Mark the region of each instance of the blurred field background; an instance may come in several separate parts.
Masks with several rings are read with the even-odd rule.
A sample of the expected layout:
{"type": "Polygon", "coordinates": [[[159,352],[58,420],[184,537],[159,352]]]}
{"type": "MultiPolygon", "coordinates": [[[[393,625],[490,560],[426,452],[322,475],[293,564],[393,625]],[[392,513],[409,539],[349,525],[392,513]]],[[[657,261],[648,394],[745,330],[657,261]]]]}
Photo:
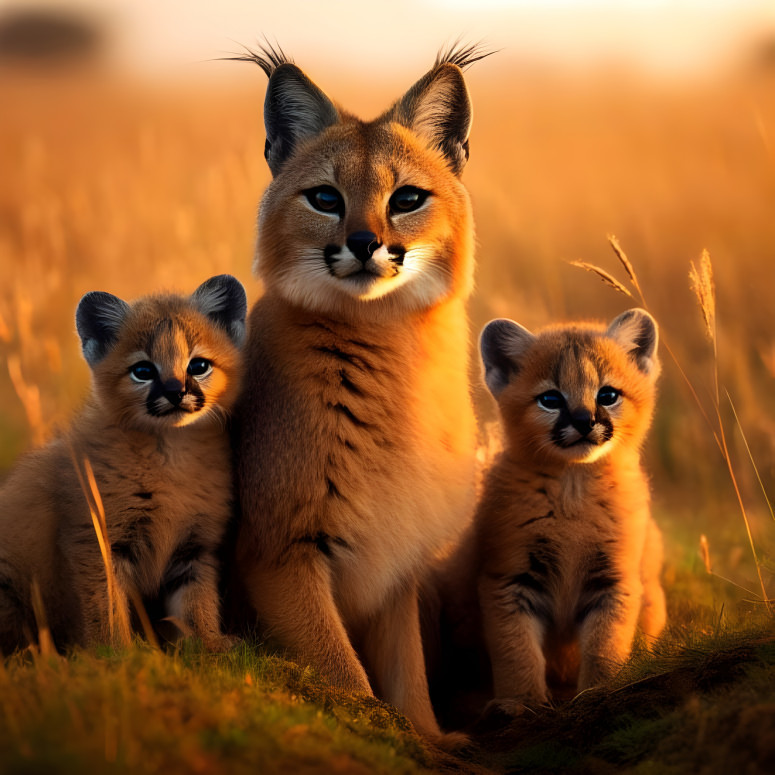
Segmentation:
{"type": "MultiPolygon", "coordinates": [[[[318,16],[289,21],[291,13],[304,14],[305,5],[293,2],[283,21],[272,8],[233,33],[198,47],[208,21],[220,18],[213,4],[184,48],[173,45],[192,22],[178,2],[151,20],[144,41],[155,53],[127,55],[128,32],[103,7],[81,1],[72,13],[57,3],[57,17],[84,27],[64,45],[55,27],[47,45],[25,47],[19,31],[7,33],[8,20],[29,4],[0,12],[0,473],[26,449],[43,441],[73,413],[88,387],[88,370],[81,358],[72,315],[81,293],[99,288],[129,298],[159,289],[191,290],[209,275],[230,271],[243,281],[252,300],[261,290],[250,274],[257,204],[270,175],[263,159],[263,73],[247,64],[214,60],[266,35],[277,40],[330,96],[366,119],[377,114],[428,68],[438,48],[461,33],[474,41],[481,30],[497,54],[476,64],[466,76],[476,109],[470,160],[463,177],[473,200],[478,238],[477,288],[471,304],[472,340],[489,318],[506,315],[534,328],[562,318],[610,318],[640,301],[627,299],[569,262],[584,260],[626,279],[606,237],[614,233],[633,264],[662,333],[712,417],[713,352],[688,280],[689,265],[707,248],[715,271],[722,416],[768,593],[775,596],[775,524],[724,393],[731,395],[765,489],[775,493],[775,317],[772,304],[775,261],[775,19],[753,3],[750,24],[725,26],[719,12],[718,55],[682,62],[676,53],[694,51],[678,32],[693,29],[686,12],[671,28],[620,40],[607,58],[591,54],[597,38],[568,55],[574,22],[559,5],[550,43],[566,57],[539,56],[540,40],[527,15],[502,25],[496,4],[485,2],[474,26],[456,3],[421,3],[424,16],[393,43],[375,42],[373,56],[357,56],[334,36],[336,23],[317,26],[318,16]],[[650,43],[652,59],[627,58],[628,40],[639,53],[650,43]]],[[[667,536],[667,586],[675,585],[674,607],[684,595],[705,600],[714,611],[761,609],[744,601],[761,592],[745,528],[724,459],[679,372],[663,349],[662,395],[647,452],[657,517],[667,536]],[[699,536],[706,535],[713,570],[733,583],[707,577],[699,536]]],[[[378,26],[387,41],[395,31],[379,3],[362,21],[364,36],[378,26]]],[[[482,386],[475,393],[483,423],[494,420],[494,408],[482,386]]],[[[411,13],[408,4],[398,2],[393,16],[411,13]]],[[[587,18],[590,30],[606,16],[587,18]]],[[[241,6],[227,1],[223,14],[241,6]]]]}

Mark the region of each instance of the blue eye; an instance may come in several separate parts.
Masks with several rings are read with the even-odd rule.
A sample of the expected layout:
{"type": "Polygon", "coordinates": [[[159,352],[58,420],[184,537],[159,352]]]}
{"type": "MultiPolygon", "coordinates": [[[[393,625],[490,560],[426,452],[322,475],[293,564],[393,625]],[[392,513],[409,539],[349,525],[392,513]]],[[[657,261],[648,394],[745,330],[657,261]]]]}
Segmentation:
{"type": "Polygon", "coordinates": [[[148,382],[153,380],[157,375],[156,367],[150,361],[142,361],[133,365],[130,369],[130,377],[137,382],[148,382]]]}
{"type": "Polygon", "coordinates": [[[621,391],[609,386],[604,386],[598,392],[596,400],[599,405],[605,407],[614,405],[619,399],[621,395],[621,391]]]}
{"type": "Polygon", "coordinates": [[[565,405],[565,399],[559,391],[553,390],[544,393],[538,396],[537,399],[538,404],[543,408],[549,410],[561,410],[565,405]]]}
{"type": "Polygon", "coordinates": [[[341,194],[331,186],[325,185],[306,190],[303,192],[310,204],[317,210],[328,213],[337,213],[341,216],[344,212],[344,203],[341,194]]]}
{"type": "Polygon", "coordinates": [[[206,375],[212,370],[212,362],[203,358],[193,358],[190,362],[187,368],[188,373],[192,376],[199,377],[206,375]]]}
{"type": "Polygon", "coordinates": [[[394,192],[389,201],[389,207],[392,214],[414,211],[420,207],[428,197],[430,192],[424,190],[413,186],[403,186],[394,192]]]}

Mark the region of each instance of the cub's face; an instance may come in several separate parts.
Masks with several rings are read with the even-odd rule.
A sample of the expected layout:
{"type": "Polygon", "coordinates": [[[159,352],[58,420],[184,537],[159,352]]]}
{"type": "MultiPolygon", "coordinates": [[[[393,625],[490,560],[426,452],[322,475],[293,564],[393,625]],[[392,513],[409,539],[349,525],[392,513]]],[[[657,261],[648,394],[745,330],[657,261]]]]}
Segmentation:
{"type": "Polygon", "coordinates": [[[427,309],[447,297],[469,293],[472,273],[472,223],[469,200],[459,178],[467,159],[471,109],[461,69],[482,56],[475,48],[451,51],[439,57],[433,68],[379,118],[365,123],[337,107],[298,67],[272,48],[246,58],[256,61],[269,76],[264,113],[267,134],[266,157],[274,178],[261,201],[255,269],[268,290],[298,306],[332,315],[399,314],[427,309]]]}
{"type": "Polygon", "coordinates": [[[368,125],[354,120],[333,126],[293,157],[267,190],[260,212],[257,270],[268,286],[277,289],[285,298],[305,308],[334,313],[357,302],[407,310],[425,309],[454,292],[467,292],[471,277],[471,217],[467,194],[440,154],[429,149],[407,130],[397,124],[368,125]]]}
{"type": "Polygon", "coordinates": [[[588,463],[599,459],[621,445],[636,447],[640,445],[649,426],[653,409],[658,368],[655,358],[657,335],[654,320],[642,310],[631,310],[615,320],[607,330],[601,327],[574,326],[551,329],[535,335],[509,321],[493,321],[483,333],[482,346],[488,382],[498,401],[510,447],[539,461],[554,463],[588,463]]]}
{"type": "Polygon", "coordinates": [[[241,368],[239,345],[243,335],[246,306],[244,291],[236,280],[222,276],[202,285],[192,297],[166,296],[147,297],[129,305],[109,294],[97,293],[87,294],[79,306],[77,321],[85,355],[92,369],[95,394],[104,410],[122,427],[152,432],[189,425],[205,418],[222,419],[236,400],[241,368]]]}

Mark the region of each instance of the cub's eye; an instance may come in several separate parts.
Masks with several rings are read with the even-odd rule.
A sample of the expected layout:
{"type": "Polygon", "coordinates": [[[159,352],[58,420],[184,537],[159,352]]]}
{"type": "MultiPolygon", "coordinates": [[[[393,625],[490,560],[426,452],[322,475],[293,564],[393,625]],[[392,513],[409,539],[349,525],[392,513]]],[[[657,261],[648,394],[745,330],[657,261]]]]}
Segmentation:
{"type": "Polygon", "coordinates": [[[609,386],[604,386],[598,392],[596,400],[600,406],[611,406],[618,402],[621,395],[621,391],[609,386]]]}
{"type": "Polygon", "coordinates": [[[142,361],[133,365],[130,369],[130,376],[132,380],[141,383],[152,381],[157,375],[156,367],[150,361],[142,361]]]}
{"type": "Polygon", "coordinates": [[[549,410],[561,410],[565,405],[565,399],[559,391],[554,390],[550,390],[538,396],[537,399],[538,404],[543,408],[549,410]]]}
{"type": "Polygon", "coordinates": [[[208,374],[212,371],[212,362],[203,358],[195,358],[190,361],[187,370],[188,374],[195,377],[202,377],[208,374]]]}
{"type": "Polygon", "coordinates": [[[430,192],[424,190],[413,186],[403,186],[395,191],[390,198],[389,203],[389,210],[394,214],[409,212],[416,210],[425,202],[430,192]]]}
{"type": "Polygon", "coordinates": [[[303,192],[310,204],[317,210],[327,213],[337,213],[342,216],[344,210],[344,204],[342,196],[333,186],[324,185],[306,190],[303,192]]]}

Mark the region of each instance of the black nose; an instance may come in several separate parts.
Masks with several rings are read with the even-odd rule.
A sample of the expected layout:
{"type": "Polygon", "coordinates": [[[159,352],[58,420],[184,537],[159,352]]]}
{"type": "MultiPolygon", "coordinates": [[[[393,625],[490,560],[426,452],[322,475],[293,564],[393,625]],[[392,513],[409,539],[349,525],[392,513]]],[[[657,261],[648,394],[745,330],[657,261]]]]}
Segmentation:
{"type": "Polygon", "coordinates": [[[570,420],[571,424],[582,436],[586,436],[591,431],[595,424],[595,420],[591,413],[586,410],[577,410],[570,414],[570,420]]]}
{"type": "Polygon", "coordinates": [[[371,256],[381,245],[375,234],[369,231],[359,231],[353,233],[347,237],[346,242],[347,247],[356,257],[360,261],[365,264],[371,256]]]}
{"type": "Polygon", "coordinates": [[[165,382],[162,387],[165,398],[175,406],[179,405],[183,399],[186,393],[185,386],[177,379],[170,379],[165,382]]]}

